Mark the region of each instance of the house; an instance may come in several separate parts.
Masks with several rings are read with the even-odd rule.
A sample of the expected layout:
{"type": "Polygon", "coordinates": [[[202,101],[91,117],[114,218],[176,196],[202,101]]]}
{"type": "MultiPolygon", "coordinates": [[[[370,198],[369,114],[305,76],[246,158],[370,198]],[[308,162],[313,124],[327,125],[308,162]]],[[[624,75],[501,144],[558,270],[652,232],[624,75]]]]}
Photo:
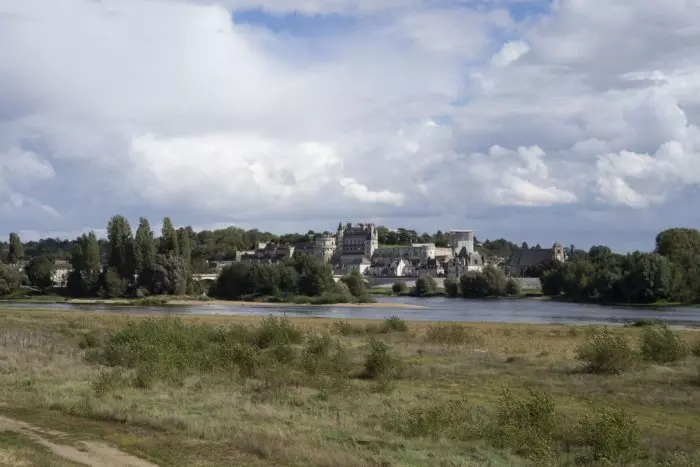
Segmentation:
{"type": "Polygon", "coordinates": [[[477,252],[467,253],[463,251],[460,255],[446,263],[446,275],[448,278],[457,280],[464,274],[471,271],[479,272],[483,271],[484,265],[484,261],[481,255],[477,252]]]}
{"type": "Polygon", "coordinates": [[[560,243],[556,242],[553,247],[548,249],[544,248],[518,249],[514,250],[504,266],[506,274],[511,276],[524,277],[530,269],[543,263],[555,260],[565,262],[564,250],[560,243]]]}

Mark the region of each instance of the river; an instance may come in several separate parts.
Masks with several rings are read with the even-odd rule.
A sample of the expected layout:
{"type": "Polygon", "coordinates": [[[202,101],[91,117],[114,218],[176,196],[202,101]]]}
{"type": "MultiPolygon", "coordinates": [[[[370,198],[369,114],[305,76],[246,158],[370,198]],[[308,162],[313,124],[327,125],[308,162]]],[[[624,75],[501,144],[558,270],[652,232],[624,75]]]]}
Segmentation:
{"type": "Polygon", "coordinates": [[[226,315],[267,315],[297,317],[382,319],[395,314],[406,320],[511,323],[544,324],[624,324],[643,319],[656,319],[673,326],[694,327],[700,328],[700,308],[686,307],[676,308],[605,306],[525,299],[519,300],[471,300],[440,298],[377,297],[377,302],[410,306],[393,308],[326,306],[258,306],[208,305],[153,307],[131,307],[100,305],[54,304],[37,304],[0,302],[0,308],[27,309],[46,309],[143,314],[226,315]],[[418,305],[425,308],[411,308],[410,305],[418,305]]]}

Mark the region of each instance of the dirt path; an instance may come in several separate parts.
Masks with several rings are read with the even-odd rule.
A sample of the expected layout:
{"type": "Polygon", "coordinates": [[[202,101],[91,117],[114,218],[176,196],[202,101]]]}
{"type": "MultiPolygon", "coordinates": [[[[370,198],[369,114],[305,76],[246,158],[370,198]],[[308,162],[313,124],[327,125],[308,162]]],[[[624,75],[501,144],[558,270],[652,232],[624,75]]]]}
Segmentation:
{"type": "Polygon", "coordinates": [[[12,431],[22,434],[38,444],[47,448],[54,454],[68,460],[94,467],[112,466],[117,467],[157,467],[157,465],[125,453],[103,443],[86,441],[78,443],[78,447],[57,443],[46,438],[46,436],[57,437],[66,436],[65,433],[40,428],[25,422],[0,416],[0,431],[12,431]]]}

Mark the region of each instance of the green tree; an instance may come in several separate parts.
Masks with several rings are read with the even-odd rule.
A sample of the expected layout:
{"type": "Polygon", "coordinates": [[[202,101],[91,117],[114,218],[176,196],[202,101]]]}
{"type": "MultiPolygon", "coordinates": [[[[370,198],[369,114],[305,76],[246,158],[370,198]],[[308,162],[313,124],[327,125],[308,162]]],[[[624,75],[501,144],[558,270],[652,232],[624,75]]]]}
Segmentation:
{"type": "Polygon", "coordinates": [[[671,292],[672,272],[672,265],[667,258],[655,253],[646,253],[634,252],[628,259],[628,272],[620,281],[620,291],[626,302],[635,303],[650,303],[669,298],[671,292]]]}
{"type": "Polygon", "coordinates": [[[120,215],[115,215],[110,220],[107,227],[107,233],[109,245],[109,252],[107,265],[123,279],[127,281],[132,281],[135,271],[134,242],[131,228],[126,218],[120,215]]]}
{"type": "Polygon", "coordinates": [[[83,234],[77,241],[73,248],[72,259],[72,263],[73,269],[68,278],[68,290],[70,295],[80,296],[93,295],[98,291],[101,273],[100,247],[95,233],[91,231],[89,234],[83,234]]]}
{"type": "Polygon", "coordinates": [[[11,264],[15,264],[24,257],[24,252],[22,243],[20,238],[18,234],[13,232],[9,236],[9,248],[7,258],[7,263],[11,264]]]}
{"type": "Polygon", "coordinates": [[[0,296],[4,297],[9,295],[15,292],[19,288],[20,282],[19,273],[13,268],[4,264],[0,264],[0,296]]]}
{"type": "Polygon", "coordinates": [[[483,269],[482,273],[488,285],[489,293],[490,296],[505,296],[507,279],[503,270],[493,265],[486,265],[483,269]]]}
{"type": "Polygon", "coordinates": [[[154,235],[149,222],[146,218],[141,217],[139,221],[139,226],[136,232],[134,245],[135,255],[135,265],[136,271],[140,273],[145,270],[153,268],[156,252],[154,235]]]}
{"type": "Polygon", "coordinates": [[[420,277],[416,280],[415,285],[412,291],[412,294],[419,297],[426,296],[434,295],[437,291],[437,284],[433,277],[425,275],[420,277]]]}
{"type": "Polygon", "coordinates": [[[188,284],[187,275],[187,269],[182,257],[169,255],[163,255],[159,254],[154,257],[154,261],[152,267],[143,271],[138,283],[147,284],[149,292],[156,295],[182,295],[186,293],[188,284]]]}
{"type": "Polygon", "coordinates": [[[44,257],[34,257],[28,264],[25,269],[29,282],[35,287],[43,291],[53,286],[53,277],[54,267],[53,263],[44,257]]]}
{"type": "Polygon", "coordinates": [[[180,251],[177,232],[173,226],[171,219],[166,216],[163,220],[162,232],[161,235],[159,251],[160,254],[178,256],[180,255],[180,251]]]}
{"type": "Polygon", "coordinates": [[[341,281],[346,284],[350,292],[354,297],[358,298],[367,296],[367,287],[365,283],[365,279],[359,271],[360,270],[355,269],[349,274],[344,276],[341,281]]]}
{"type": "Polygon", "coordinates": [[[107,268],[101,278],[101,286],[99,290],[99,295],[103,298],[119,298],[125,296],[128,286],[128,281],[120,276],[119,272],[114,268],[107,268]]]}
{"type": "Polygon", "coordinates": [[[445,291],[449,297],[458,297],[461,293],[459,282],[457,280],[447,278],[444,282],[444,287],[445,291]]]}
{"type": "Polygon", "coordinates": [[[185,264],[190,265],[192,258],[192,249],[189,234],[187,228],[181,228],[177,230],[177,236],[180,256],[184,259],[185,264]]]}
{"type": "Polygon", "coordinates": [[[465,298],[484,298],[490,296],[490,289],[489,284],[485,275],[476,271],[468,271],[460,277],[460,287],[462,294],[465,298]]]}

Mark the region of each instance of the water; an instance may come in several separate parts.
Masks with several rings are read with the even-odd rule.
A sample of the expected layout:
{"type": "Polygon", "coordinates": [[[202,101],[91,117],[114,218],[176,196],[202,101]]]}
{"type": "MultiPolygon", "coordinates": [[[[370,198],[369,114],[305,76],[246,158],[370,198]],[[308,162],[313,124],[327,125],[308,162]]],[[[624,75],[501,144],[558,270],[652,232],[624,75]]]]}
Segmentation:
{"type": "Polygon", "coordinates": [[[29,309],[48,309],[98,312],[105,311],[129,314],[236,315],[266,315],[296,317],[341,318],[380,319],[395,315],[407,320],[547,324],[624,324],[643,319],[656,319],[673,326],[700,327],[700,308],[682,307],[672,308],[616,307],[556,302],[543,300],[469,300],[442,298],[377,297],[377,302],[409,305],[409,307],[385,308],[336,306],[252,306],[208,305],[152,307],[127,307],[103,305],[1,303],[0,308],[29,309]],[[418,305],[426,308],[411,308],[410,305],[418,305]]]}

